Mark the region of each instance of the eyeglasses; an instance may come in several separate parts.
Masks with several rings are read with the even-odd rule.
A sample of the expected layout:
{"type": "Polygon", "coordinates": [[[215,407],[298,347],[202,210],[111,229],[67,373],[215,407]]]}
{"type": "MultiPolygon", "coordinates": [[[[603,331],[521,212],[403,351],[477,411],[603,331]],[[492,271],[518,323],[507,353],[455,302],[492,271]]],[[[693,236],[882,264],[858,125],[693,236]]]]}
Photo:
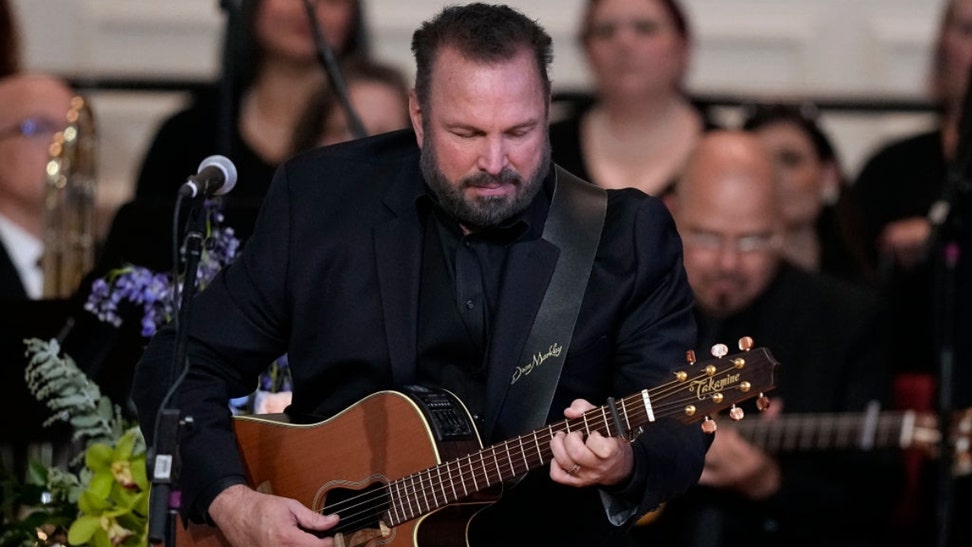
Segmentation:
{"type": "Polygon", "coordinates": [[[764,252],[778,249],[781,243],[779,234],[769,233],[752,234],[731,238],[712,232],[693,230],[689,230],[682,236],[685,243],[699,249],[714,251],[726,249],[731,249],[742,254],[764,252]]]}
{"type": "Polygon", "coordinates": [[[24,120],[16,124],[0,129],[0,139],[4,139],[16,136],[33,137],[51,137],[57,132],[63,130],[64,126],[64,122],[58,123],[46,118],[38,117],[32,117],[24,120]]]}

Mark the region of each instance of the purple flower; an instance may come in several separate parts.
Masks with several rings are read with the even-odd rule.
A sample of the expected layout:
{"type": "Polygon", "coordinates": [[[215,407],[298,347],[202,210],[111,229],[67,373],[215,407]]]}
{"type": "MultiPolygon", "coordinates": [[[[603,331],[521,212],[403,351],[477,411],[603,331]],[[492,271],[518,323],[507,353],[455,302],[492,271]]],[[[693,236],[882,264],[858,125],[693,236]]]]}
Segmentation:
{"type": "MultiPolygon", "coordinates": [[[[182,279],[173,280],[170,274],[153,272],[143,267],[133,265],[114,270],[105,278],[96,279],[92,284],[91,291],[84,307],[103,321],[108,322],[117,327],[124,321],[118,307],[123,301],[141,307],[142,314],[140,322],[142,336],[150,337],[176,314],[177,306],[174,297],[174,288],[177,282],[181,289],[182,279]]],[[[236,258],[240,245],[231,228],[222,228],[218,225],[224,220],[218,202],[207,201],[205,205],[209,223],[209,236],[204,247],[197,274],[196,287],[201,290],[213,279],[222,268],[228,265],[236,258]]]]}

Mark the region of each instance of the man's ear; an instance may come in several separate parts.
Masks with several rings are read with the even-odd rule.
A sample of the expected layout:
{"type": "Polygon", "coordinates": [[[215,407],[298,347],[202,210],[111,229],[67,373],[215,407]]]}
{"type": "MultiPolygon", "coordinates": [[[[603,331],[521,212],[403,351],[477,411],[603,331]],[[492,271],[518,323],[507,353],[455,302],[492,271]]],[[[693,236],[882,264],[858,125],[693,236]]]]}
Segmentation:
{"type": "Polygon", "coordinates": [[[414,87],[409,94],[409,115],[414,132],[416,136],[417,142],[420,149],[423,145],[424,139],[424,127],[422,121],[422,110],[414,87]]]}

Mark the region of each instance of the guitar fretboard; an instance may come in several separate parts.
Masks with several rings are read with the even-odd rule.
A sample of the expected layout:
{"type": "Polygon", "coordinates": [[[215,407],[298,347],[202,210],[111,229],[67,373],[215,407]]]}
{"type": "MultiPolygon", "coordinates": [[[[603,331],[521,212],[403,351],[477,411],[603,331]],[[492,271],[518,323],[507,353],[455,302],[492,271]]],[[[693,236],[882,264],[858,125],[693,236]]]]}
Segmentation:
{"type": "Polygon", "coordinates": [[[463,457],[402,478],[389,484],[387,488],[389,497],[388,524],[393,526],[412,519],[483,490],[521,476],[548,463],[552,458],[550,440],[560,432],[582,431],[587,435],[596,432],[606,436],[624,435],[652,420],[651,392],[645,390],[640,393],[617,401],[616,407],[625,430],[618,430],[609,407],[605,406],[590,411],[578,418],[558,422],[524,435],[491,446],[463,457]]]}
{"type": "Polygon", "coordinates": [[[937,437],[937,431],[917,423],[918,415],[912,411],[900,412],[809,414],[781,415],[772,420],[752,420],[734,425],[742,436],[752,443],[774,453],[822,450],[865,450],[887,448],[906,448],[918,443],[934,443],[937,437]]]}

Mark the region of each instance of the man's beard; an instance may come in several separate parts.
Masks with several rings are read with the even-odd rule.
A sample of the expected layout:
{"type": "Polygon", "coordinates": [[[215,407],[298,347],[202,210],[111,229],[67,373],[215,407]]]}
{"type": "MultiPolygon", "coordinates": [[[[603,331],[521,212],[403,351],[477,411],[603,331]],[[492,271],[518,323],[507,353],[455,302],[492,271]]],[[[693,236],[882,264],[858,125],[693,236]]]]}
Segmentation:
{"type": "Polygon", "coordinates": [[[541,154],[541,160],[533,174],[525,182],[521,175],[507,166],[499,174],[478,173],[461,179],[456,183],[449,181],[439,168],[433,146],[429,145],[422,148],[420,164],[423,175],[430,188],[437,198],[442,209],[469,228],[489,228],[499,226],[512,217],[526,210],[542,186],[542,182],[549,173],[551,160],[551,150],[549,139],[545,139],[541,154]],[[496,182],[515,185],[515,190],[511,196],[483,196],[467,198],[464,191],[471,186],[483,186],[496,182]]]}

